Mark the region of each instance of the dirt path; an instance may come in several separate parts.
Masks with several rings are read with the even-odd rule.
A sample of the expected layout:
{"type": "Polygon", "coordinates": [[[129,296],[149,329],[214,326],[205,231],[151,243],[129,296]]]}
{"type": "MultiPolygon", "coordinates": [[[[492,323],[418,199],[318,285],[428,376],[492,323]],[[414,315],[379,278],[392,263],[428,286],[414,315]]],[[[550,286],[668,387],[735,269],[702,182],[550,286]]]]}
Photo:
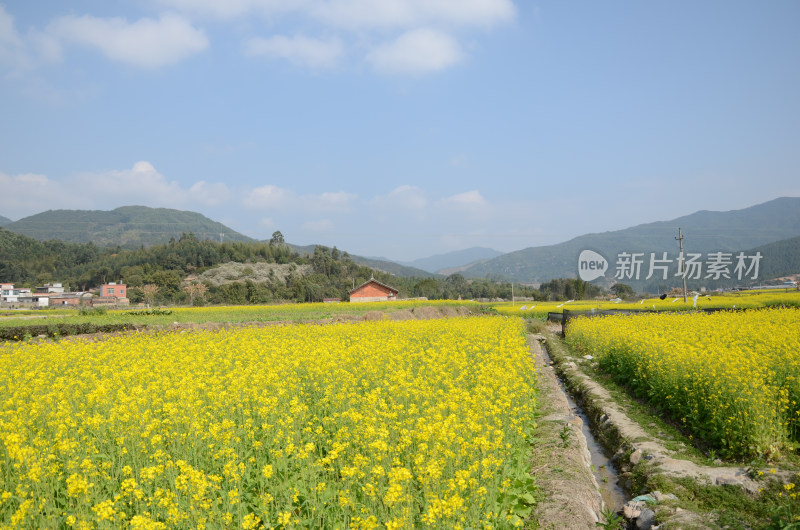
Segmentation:
{"type": "Polygon", "coordinates": [[[560,386],[552,366],[547,364],[539,342],[534,335],[528,339],[532,354],[535,358],[538,375],[539,405],[541,416],[538,421],[538,439],[534,450],[532,473],[542,494],[535,516],[542,529],[595,529],[603,506],[597,483],[590,469],[591,462],[585,439],[581,431],[582,420],[572,411],[560,386]]]}

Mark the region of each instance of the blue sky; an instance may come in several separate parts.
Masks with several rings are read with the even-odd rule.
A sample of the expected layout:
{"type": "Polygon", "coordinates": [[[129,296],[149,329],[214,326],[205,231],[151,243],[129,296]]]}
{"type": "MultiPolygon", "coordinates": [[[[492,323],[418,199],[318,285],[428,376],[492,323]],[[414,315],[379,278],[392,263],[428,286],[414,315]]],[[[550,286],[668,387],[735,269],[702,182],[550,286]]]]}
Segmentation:
{"type": "Polygon", "coordinates": [[[782,196],[800,196],[800,4],[796,0],[639,2],[468,0],[115,0],[0,2],[0,214],[15,220],[49,209],[108,209],[131,204],[194,210],[252,237],[267,238],[277,229],[292,243],[335,245],[356,254],[407,260],[477,245],[508,251],[563,241],[578,235],[673,218],[700,210],[735,210],[782,196]]]}

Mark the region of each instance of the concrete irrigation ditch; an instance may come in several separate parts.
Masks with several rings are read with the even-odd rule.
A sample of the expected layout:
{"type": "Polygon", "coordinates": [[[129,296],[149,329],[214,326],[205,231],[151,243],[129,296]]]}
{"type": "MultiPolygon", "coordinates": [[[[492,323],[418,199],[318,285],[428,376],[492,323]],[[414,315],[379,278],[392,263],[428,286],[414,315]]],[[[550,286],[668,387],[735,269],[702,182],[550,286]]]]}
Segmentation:
{"type": "MultiPolygon", "coordinates": [[[[554,473],[564,479],[560,482],[551,478],[553,465],[558,471],[564,466],[558,461],[549,463],[551,470],[540,474],[537,479],[544,493],[539,510],[540,528],[594,528],[603,524],[612,511],[624,516],[626,528],[645,529],[694,528],[737,528],[720,524],[714,518],[719,514],[692,510],[693,506],[678,496],[648,489],[649,483],[659,484],[658,478],[680,481],[690,480],[703,487],[732,488],[741,490],[742,494],[755,498],[766,485],[765,478],[786,484],[797,478],[797,470],[767,468],[757,469],[742,465],[725,465],[718,460],[712,465],[704,465],[683,457],[665,439],[672,438],[662,432],[663,438],[652,434],[630,417],[627,410],[611,393],[588,374],[593,359],[565,353],[566,347],[551,347],[561,339],[552,334],[531,334],[532,349],[541,359],[537,362],[544,417],[539,421],[543,437],[558,438],[559,430],[576,432],[575,439],[584,469],[554,473]],[[625,498],[621,501],[613,500],[612,485],[598,480],[591,472],[598,465],[591,462],[592,437],[603,446],[616,473],[608,474],[608,483],[616,478],[625,498]],[[591,425],[591,435],[587,437],[579,434],[583,413],[591,425]],[[578,404],[577,409],[559,403],[568,403],[567,397],[560,395],[564,389],[578,404]],[[559,388],[551,382],[557,377],[565,388],[559,388]]],[[[560,326],[551,325],[551,331],[555,332],[560,326]]],[[[567,460],[570,456],[563,456],[556,460],[567,460]]]]}

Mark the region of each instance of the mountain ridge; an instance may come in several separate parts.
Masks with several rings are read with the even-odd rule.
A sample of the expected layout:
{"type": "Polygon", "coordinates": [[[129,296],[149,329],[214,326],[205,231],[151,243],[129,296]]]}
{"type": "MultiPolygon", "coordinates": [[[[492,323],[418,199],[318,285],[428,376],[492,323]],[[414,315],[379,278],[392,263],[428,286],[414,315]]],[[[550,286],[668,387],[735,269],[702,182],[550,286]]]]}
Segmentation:
{"type": "Polygon", "coordinates": [[[557,244],[533,247],[511,252],[465,269],[462,273],[465,277],[474,278],[494,277],[529,283],[548,281],[553,278],[577,277],[577,259],[582,250],[595,250],[609,259],[610,267],[614,266],[613,257],[622,252],[666,252],[678,254],[677,237],[679,227],[683,230],[685,252],[719,252],[742,251],[800,235],[800,197],[782,197],[742,209],[719,212],[704,210],[670,220],[645,223],[620,230],[585,234],[557,244]]]}
{"type": "Polygon", "coordinates": [[[438,254],[406,262],[407,261],[399,262],[402,264],[424,270],[433,273],[441,273],[446,269],[453,269],[463,267],[479,261],[493,258],[502,255],[502,252],[490,248],[477,246],[461,250],[438,254]]]}
{"type": "Polygon", "coordinates": [[[221,239],[231,241],[251,242],[255,240],[237,232],[224,225],[196,212],[163,208],[155,208],[134,205],[120,207],[113,210],[48,210],[10,223],[4,226],[7,230],[39,240],[55,239],[67,242],[82,243],[91,242],[101,247],[116,246],[130,248],[165,243],[172,238],[178,238],[184,233],[192,233],[199,239],[221,239]]]}

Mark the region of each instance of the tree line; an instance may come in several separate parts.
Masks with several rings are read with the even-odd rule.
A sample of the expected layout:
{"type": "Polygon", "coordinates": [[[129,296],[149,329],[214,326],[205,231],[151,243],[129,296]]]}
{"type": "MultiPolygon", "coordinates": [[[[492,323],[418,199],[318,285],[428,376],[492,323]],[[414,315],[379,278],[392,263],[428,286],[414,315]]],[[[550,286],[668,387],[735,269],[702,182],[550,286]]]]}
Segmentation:
{"type": "Polygon", "coordinates": [[[319,302],[326,298],[348,299],[350,290],[372,278],[398,289],[401,298],[425,297],[429,299],[509,299],[513,296],[538,300],[552,299],[591,298],[602,294],[602,289],[577,279],[559,279],[543,284],[538,288],[490,279],[468,280],[458,273],[442,278],[408,278],[396,276],[358,264],[349,254],[334,247],[316,246],[312,255],[299,254],[286,244],[281,233],[276,231],[268,242],[220,242],[199,239],[189,232],[164,244],[130,250],[119,248],[101,248],[91,243],[67,243],[55,240],[41,241],[0,229],[0,281],[31,287],[56,282],[62,283],[70,291],[86,291],[112,281],[125,283],[132,303],[146,302],[157,304],[255,304],[287,301],[302,302],[319,302]],[[221,285],[193,280],[204,271],[227,262],[288,264],[290,273],[282,277],[271,274],[267,281],[242,280],[221,285]]]}

